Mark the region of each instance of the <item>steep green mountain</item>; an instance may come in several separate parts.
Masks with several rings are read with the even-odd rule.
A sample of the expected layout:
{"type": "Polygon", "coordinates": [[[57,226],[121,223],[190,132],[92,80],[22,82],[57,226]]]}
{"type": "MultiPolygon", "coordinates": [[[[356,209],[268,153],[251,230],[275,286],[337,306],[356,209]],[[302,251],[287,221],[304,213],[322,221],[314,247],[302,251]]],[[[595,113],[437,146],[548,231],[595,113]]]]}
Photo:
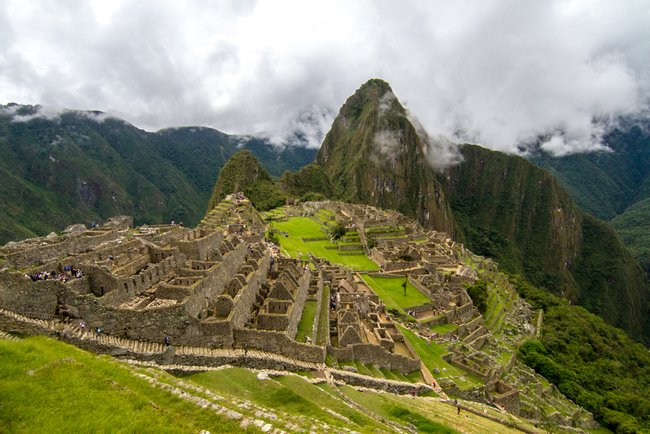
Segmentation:
{"type": "Polygon", "coordinates": [[[584,306],[639,339],[650,342],[650,290],[641,269],[629,254],[611,227],[582,213],[562,186],[547,172],[523,159],[471,145],[461,146],[463,161],[437,175],[427,163],[424,145],[389,86],[381,80],[370,80],[348,99],[341,109],[316,158],[316,163],[323,167],[333,181],[335,197],[396,209],[416,218],[425,226],[450,232],[476,253],[493,257],[509,272],[521,274],[534,283],[584,306]]]}
{"type": "Polygon", "coordinates": [[[424,226],[438,229],[453,234],[455,230],[454,220],[441,186],[428,165],[423,144],[406,112],[393,93],[388,83],[374,78],[361,86],[344,104],[324,140],[315,160],[329,175],[334,187],[334,194],[338,199],[395,209],[420,221],[424,226]]]}
{"type": "Polygon", "coordinates": [[[284,204],[286,196],[263,167],[259,163],[253,154],[247,150],[241,150],[231,157],[221,170],[209,201],[207,211],[212,210],[228,194],[242,191],[258,210],[264,211],[284,204]]]}
{"type": "Polygon", "coordinates": [[[561,157],[555,157],[542,151],[536,152],[529,157],[530,161],[554,174],[567,189],[581,209],[603,220],[610,220],[622,213],[633,204],[650,196],[650,136],[647,132],[650,126],[645,123],[627,121],[604,137],[604,142],[611,151],[604,151],[569,155],[561,157]]]}
{"type": "Polygon", "coordinates": [[[42,235],[80,221],[89,224],[119,214],[133,215],[136,224],[168,222],[173,219],[192,225],[197,223],[203,214],[219,171],[226,161],[241,148],[252,150],[273,175],[278,176],[288,169],[295,170],[313,160],[316,150],[299,147],[275,147],[265,140],[247,137],[230,136],[210,128],[190,127],[167,129],[154,133],[146,132],[118,119],[109,118],[98,112],[67,111],[58,116],[48,118],[39,114],[39,107],[11,105],[0,107],[0,243],[37,235],[42,235]]]}
{"type": "Polygon", "coordinates": [[[628,208],[621,214],[610,221],[611,225],[617,231],[632,254],[646,271],[646,274],[650,276],[650,197],[636,203],[628,208]]]}
{"type": "Polygon", "coordinates": [[[312,163],[294,172],[286,171],[279,180],[282,189],[290,195],[300,198],[307,199],[318,196],[325,198],[330,198],[333,194],[333,187],[328,176],[321,166],[312,163]]]}
{"type": "Polygon", "coordinates": [[[568,194],[550,174],[521,158],[467,144],[460,149],[465,160],[460,164],[447,169],[442,179],[453,210],[469,248],[478,253],[494,257],[510,272],[522,274],[532,282],[583,306],[606,319],[609,323],[624,329],[633,336],[648,342],[650,338],[650,324],[647,317],[650,312],[650,290],[642,270],[629,253],[613,229],[607,224],[581,212],[568,194]]]}
{"type": "Polygon", "coordinates": [[[530,160],[537,165],[551,171],[567,189],[581,209],[599,218],[610,221],[632,253],[650,276],[650,222],[647,216],[648,205],[647,201],[650,197],[650,135],[648,122],[629,121],[621,121],[621,126],[605,136],[604,142],[612,151],[570,155],[557,158],[543,152],[538,152],[530,156],[530,160]]]}
{"type": "Polygon", "coordinates": [[[461,148],[463,163],[447,168],[442,179],[456,217],[461,224],[467,244],[478,253],[494,257],[509,271],[522,273],[535,282],[573,298],[577,289],[570,269],[577,256],[580,245],[582,215],[569,196],[549,173],[537,168],[522,158],[496,152],[474,145],[466,145],[461,148]]]}

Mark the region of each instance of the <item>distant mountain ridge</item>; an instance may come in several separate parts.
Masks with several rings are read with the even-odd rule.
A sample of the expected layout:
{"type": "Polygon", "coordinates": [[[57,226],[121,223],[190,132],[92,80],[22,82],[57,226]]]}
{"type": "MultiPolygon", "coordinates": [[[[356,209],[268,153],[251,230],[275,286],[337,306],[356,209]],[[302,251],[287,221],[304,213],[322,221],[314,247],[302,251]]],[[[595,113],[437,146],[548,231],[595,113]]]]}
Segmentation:
{"type": "Polygon", "coordinates": [[[153,133],[139,129],[124,121],[106,116],[96,111],[65,111],[55,116],[40,116],[38,106],[0,105],[0,243],[47,233],[77,222],[93,223],[118,214],[132,215],[138,224],[183,221],[187,224],[196,224],[203,215],[219,171],[230,157],[240,149],[249,149],[257,155],[271,174],[278,176],[288,169],[295,170],[311,162],[317,150],[294,146],[280,149],[263,139],[228,135],[210,128],[200,127],[169,128],[153,133]]]}

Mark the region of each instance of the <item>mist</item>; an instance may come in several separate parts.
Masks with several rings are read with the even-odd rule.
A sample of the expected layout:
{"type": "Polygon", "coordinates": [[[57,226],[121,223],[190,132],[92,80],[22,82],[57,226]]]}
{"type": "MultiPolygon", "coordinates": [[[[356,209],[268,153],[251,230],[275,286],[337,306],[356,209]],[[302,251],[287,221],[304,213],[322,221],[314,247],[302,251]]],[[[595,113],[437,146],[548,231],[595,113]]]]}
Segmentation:
{"type": "Polygon", "coordinates": [[[512,153],[522,153],[535,143],[556,156],[604,149],[602,138],[621,116],[647,117],[650,92],[650,4],[646,1],[508,1],[406,2],[372,1],[346,2],[254,1],[182,2],[162,1],[114,2],[69,0],[57,2],[8,1],[0,5],[0,102],[106,111],[146,130],[185,125],[209,126],[231,134],[263,136],[278,144],[304,143],[317,148],[343,102],[365,81],[376,76],[389,82],[396,96],[428,133],[432,164],[441,164],[438,155],[454,162],[453,143],[470,142],[512,153]]]}

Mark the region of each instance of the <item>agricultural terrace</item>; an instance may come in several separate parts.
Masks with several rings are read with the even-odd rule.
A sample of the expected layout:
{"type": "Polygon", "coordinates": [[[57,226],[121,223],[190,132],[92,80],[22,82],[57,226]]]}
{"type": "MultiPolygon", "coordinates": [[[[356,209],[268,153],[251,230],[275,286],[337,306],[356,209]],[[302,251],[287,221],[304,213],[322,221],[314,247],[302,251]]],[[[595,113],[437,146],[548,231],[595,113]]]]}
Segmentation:
{"type": "Polygon", "coordinates": [[[399,325],[400,330],[416,352],[426,367],[436,379],[443,378],[447,378],[451,380],[462,390],[470,389],[484,384],[481,380],[461,369],[450,364],[441,357],[448,352],[445,348],[436,343],[420,337],[412,331],[399,325]]]}
{"type": "Polygon", "coordinates": [[[364,253],[354,254],[344,251],[338,250],[338,244],[330,241],[327,233],[317,221],[307,217],[289,217],[284,221],[271,221],[270,225],[278,237],[281,248],[290,256],[296,258],[308,259],[308,254],[328,260],[333,263],[343,265],[358,270],[378,270],[379,266],[370,260],[364,253]],[[311,238],[320,238],[320,240],[312,241],[304,241],[311,238]]]}
{"type": "Polygon", "coordinates": [[[381,298],[388,309],[395,309],[405,314],[405,309],[412,307],[421,305],[432,301],[407,281],[406,292],[405,296],[403,285],[407,278],[387,277],[372,277],[367,274],[361,274],[363,279],[377,295],[381,298]]]}

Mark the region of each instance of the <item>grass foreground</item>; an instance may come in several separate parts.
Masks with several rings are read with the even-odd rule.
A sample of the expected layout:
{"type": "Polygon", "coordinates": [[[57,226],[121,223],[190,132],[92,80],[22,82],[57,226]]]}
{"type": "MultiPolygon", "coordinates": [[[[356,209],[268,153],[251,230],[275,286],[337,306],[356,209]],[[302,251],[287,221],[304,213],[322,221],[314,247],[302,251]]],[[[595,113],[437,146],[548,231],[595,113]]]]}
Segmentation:
{"type": "Polygon", "coordinates": [[[207,411],[164,390],[153,387],[145,380],[136,376],[126,365],[114,361],[107,357],[99,357],[69,345],[44,337],[32,337],[19,342],[0,340],[0,432],[32,433],[109,432],[123,432],[196,433],[205,430],[212,432],[243,432],[237,422],[207,411]]]}
{"type": "Polygon", "coordinates": [[[315,384],[308,377],[292,374],[260,378],[257,372],[242,368],[225,367],[217,370],[193,374],[178,378],[152,367],[141,367],[118,362],[107,356],[97,356],[56,340],[43,337],[32,337],[19,341],[0,340],[0,432],[26,433],[112,432],[200,433],[258,432],[258,428],[252,424],[242,429],[241,420],[228,419],[205,404],[206,399],[254,419],[260,414],[278,428],[286,430],[306,429],[316,432],[339,432],[351,430],[362,433],[403,431],[406,426],[414,427],[420,432],[452,433],[511,432],[510,428],[476,414],[465,412],[459,417],[452,406],[436,398],[401,396],[344,386],[336,386],[323,382],[315,384]],[[182,399],[179,394],[153,384],[172,386],[203,399],[203,404],[182,399]]]}

